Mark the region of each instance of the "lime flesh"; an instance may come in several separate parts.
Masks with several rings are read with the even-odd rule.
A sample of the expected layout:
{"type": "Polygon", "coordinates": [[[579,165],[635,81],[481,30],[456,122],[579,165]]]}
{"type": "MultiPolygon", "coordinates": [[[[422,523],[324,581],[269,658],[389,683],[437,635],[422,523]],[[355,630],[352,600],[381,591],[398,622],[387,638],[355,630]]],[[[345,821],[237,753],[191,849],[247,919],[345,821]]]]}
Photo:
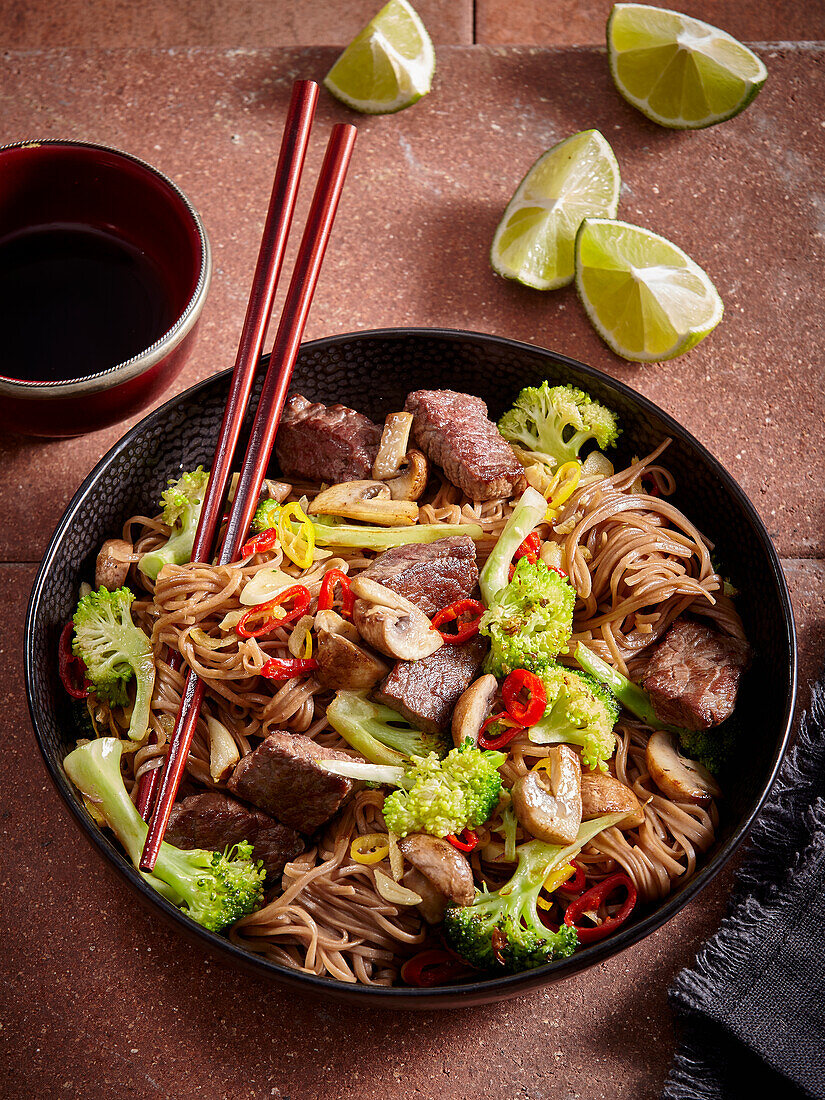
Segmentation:
{"type": "Polygon", "coordinates": [[[430,91],[435,68],[435,55],[431,40],[420,18],[407,0],[390,0],[353,40],[338,59],[323,81],[331,93],[353,109],[370,114],[393,113],[413,104],[430,91]]]}
{"type": "Polygon", "coordinates": [[[609,144],[598,130],[589,130],[574,135],[555,145],[534,163],[513,195],[497,228],[491,248],[491,264],[498,274],[537,289],[550,290],[572,282],[574,275],[574,245],[576,233],[584,217],[591,216],[614,217],[618,207],[620,180],[618,164],[609,144]]]}
{"type": "Polygon", "coordinates": [[[618,91],[628,102],[654,121],[669,128],[697,130],[731,118],[743,110],[759,92],[767,76],[767,69],[759,57],[727,33],[706,23],[674,11],[637,4],[615,4],[607,23],[607,47],[611,73],[618,91]]]}
{"type": "Polygon", "coordinates": [[[648,230],[622,222],[603,219],[585,219],[576,238],[576,286],[589,318],[599,334],[617,355],[636,361],[659,361],[683,354],[708,335],[721,319],[723,311],[721,298],[706,273],[677,246],[648,230]]]}

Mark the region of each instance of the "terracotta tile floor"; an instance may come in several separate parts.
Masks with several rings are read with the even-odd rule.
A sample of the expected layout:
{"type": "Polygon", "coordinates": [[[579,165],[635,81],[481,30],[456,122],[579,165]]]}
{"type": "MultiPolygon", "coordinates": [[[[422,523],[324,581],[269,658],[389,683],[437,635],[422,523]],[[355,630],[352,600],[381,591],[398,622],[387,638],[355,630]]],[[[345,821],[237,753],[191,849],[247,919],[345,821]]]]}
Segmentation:
{"type": "MultiPolygon", "coordinates": [[[[822,417],[825,413],[821,281],[824,245],[825,57],[822,46],[763,49],[771,76],[762,95],[740,119],[697,134],[670,134],[646,122],[614,94],[600,49],[566,50],[570,43],[601,43],[606,3],[558,3],[552,27],[543,4],[421,0],[419,7],[438,45],[438,83],[432,95],[400,116],[360,120],[355,163],[308,329],[308,337],[368,327],[435,324],[497,332],[576,355],[637,387],[687,425],[728,467],[760,510],[782,555],[798,618],[803,690],[819,666],[825,641],[822,417]],[[624,182],[620,215],[669,235],[709,270],[726,302],[726,317],[714,335],[685,358],[651,368],[618,361],[595,336],[569,290],[545,297],[496,280],[487,269],[487,241],[522,171],[551,143],[586,126],[599,126],[617,150],[624,182]],[[525,41],[534,48],[466,46],[525,41]]],[[[454,1097],[644,1100],[658,1096],[675,1043],[664,991],[724,912],[730,869],[662,931],[588,974],[508,1005],[443,1016],[358,1015],[337,1006],[292,997],[285,1013],[276,988],[218,969],[140,911],[74,833],[39,764],[26,715],[19,651],[26,596],[49,535],[79,481],[128,425],[71,441],[0,440],[0,669],[0,815],[4,860],[6,954],[0,1000],[3,1096],[111,1100],[152,1096],[313,1100],[315,1096],[454,1097]]],[[[179,388],[232,361],[289,85],[296,75],[322,77],[336,53],[313,45],[345,42],[374,8],[371,2],[177,4],[75,3],[55,4],[8,2],[0,13],[0,141],[36,136],[70,136],[113,143],[145,157],[178,180],[205,218],[217,262],[198,351],[179,388]]],[[[824,38],[823,5],[700,3],[689,6],[751,41],[824,38]]],[[[350,114],[323,95],[310,159],[317,165],[328,124],[350,114]]]]}

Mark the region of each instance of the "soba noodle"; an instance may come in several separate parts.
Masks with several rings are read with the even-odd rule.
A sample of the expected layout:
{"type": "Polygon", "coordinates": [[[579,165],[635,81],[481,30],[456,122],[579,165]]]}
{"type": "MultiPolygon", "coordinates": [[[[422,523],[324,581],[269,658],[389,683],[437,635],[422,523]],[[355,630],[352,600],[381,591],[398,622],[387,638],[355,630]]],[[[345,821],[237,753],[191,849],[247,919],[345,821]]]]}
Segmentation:
{"type": "MultiPolygon", "coordinates": [[[[192,667],[206,684],[206,698],[187,764],[187,792],[226,787],[211,775],[208,716],[228,729],[242,757],[273,730],[301,732],[332,749],[349,747],[325,720],[329,696],[311,675],[276,683],[258,676],[269,657],[291,657],[290,630],[279,628],[261,639],[237,637],[233,627],[244,608],[239,598],[244,586],[262,569],[279,568],[318,596],[323,574],[332,567],[353,575],[372,560],[360,550],[323,552],[308,570],[299,570],[277,549],[225,567],[197,564],[165,567],[154,586],[132,565],[129,584],[139,593],[132,607],[134,618],[150,638],[157,669],[150,724],[156,742],[125,746],[125,780],[134,797],[143,772],[163,764],[184,684],[184,666],[192,667]]],[[[609,476],[585,475],[550,525],[543,527],[544,550],[568,575],[578,595],[569,654],[580,640],[624,674],[640,668],[645,652],[684,611],[709,617],[720,631],[743,638],[741,622],[711,562],[711,544],[667,498],[675,489],[674,475],[659,462],[668,440],[648,456],[609,476]]],[[[232,941],[291,968],[352,983],[388,985],[398,980],[400,965],[428,939],[429,931],[417,909],[385,901],[377,886],[374,867],[352,861],[350,847],[355,836],[388,832],[382,816],[383,791],[362,789],[330,821],[311,848],[286,865],[280,885],[269,892],[264,907],[239,921],[229,932],[232,941]]],[[[675,802],[661,794],[646,770],[644,749],[652,729],[623,718],[616,727],[617,749],[610,772],[634,791],[644,809],[644,823],[636,829],[608,828],[585,847],[579,857],[590,886],[620,868],[632,878],[642,902],[665,898],[675,881],[692,875],[701,855],[712,844],[718,820],[717,807],[675,802]]],[[[510,499],[474,503],[444,479],[419,508],[419,523],[479,524],[485,534],[476,544],[480,563],[487,558],[513,509],[510,499]]],[[[477,882],[494,888],[510,876],[513,865],[504,862],[497,815],[477,831],[480,844],[470,859],[477,882]]],[[[532,744],[524,734],[511,743],[501,772],[507,787],[547,754],[547,746],[532,744]]],[[[169,530],[159,519],[133,515],[124,526],[124,538],[135,543],[134,559],[166,540],[169,530]]],[[[124,738],[129,715],[90,700],[90,713],[98,733],[124,738]]],[[[305,486],[294,486],[289,500],[312,494],[305,486]]],[[[519,826],[518,841],[529,838],[519,826]]]]}

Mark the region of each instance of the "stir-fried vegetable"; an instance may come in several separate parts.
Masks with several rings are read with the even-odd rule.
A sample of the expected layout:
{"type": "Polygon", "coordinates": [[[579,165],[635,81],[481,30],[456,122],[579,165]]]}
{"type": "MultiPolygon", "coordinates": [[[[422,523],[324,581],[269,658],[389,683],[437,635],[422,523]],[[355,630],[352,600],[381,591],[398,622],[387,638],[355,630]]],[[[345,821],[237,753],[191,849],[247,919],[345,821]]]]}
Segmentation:
{"type": "Polygon", "coordinates": [[[585,444],[593,440],[601,450],[615,445],[619,432],[615,414],[573,385],[552,386],[546,381],[538,387],[527,387],[521,391],[512,409],[503,415],[498,424],[499,431],[507,440],[535,453],[552,470],[578,458],[585,444]]]}
{"type": "Polygon", "coordinates": [[[352,747],[374,765],[403,765],[409,757],[424,757],[432,753],[441,758],[446,756],[452,744],[447,734],[437,733],[425,733],[417,729],[400,714],[386,706],[370,701],[364,692],[342,690],[338,692],[327,708],[327,719],[332,726],[352,747]]]}
{"type": "Polygon", "coordinates": [[[483,602],[489,608],[498,594],[508,585],[509,566],[525,540],[544,519],[547,503],[544,497],[534,489],[528,487],[516,505],[485,564],[479,575],[479,581],[483,602]]]}
{"type": "Polygon", "coordinates": [[[143,555],[138,562],[138,569],[151,580],[155,580],[162,567],[166,564],[182,565],[190,560],[210,473],[199,466],[195,471],[185,473],[178,479],[170,482],[169,486],[162,496],[163,520],[171,529],[170,536],[165,543],[143,555]]]}

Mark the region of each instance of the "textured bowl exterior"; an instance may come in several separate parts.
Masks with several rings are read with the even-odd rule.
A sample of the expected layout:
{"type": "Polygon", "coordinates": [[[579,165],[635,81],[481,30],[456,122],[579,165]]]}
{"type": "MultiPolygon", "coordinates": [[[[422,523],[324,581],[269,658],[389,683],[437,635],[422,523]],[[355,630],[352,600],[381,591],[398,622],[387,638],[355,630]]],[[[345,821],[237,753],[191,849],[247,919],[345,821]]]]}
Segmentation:
{"type": "Polygon", "coordinates": [[[521,974],[425,990],[360,988],[301,974],[261,959],[200,928],[144,884],[113,843],[92,824],[61,766],[78,735],[69,701],[59,684],[56,663],[58,633],[73,611],[79,582],[92,576],[97,549],[133,512],[151,513],[168,479],[200,463],[209,466],[228,388],[229,371],[202,382],[149,415],[112,448],[82,484],[58,526],[34,584],[26,623],[25,652],[28,699],[35,732],[50,775],[86,837],[150,904],[191,939],[220,952],[225,962],[267,975],[286,986],[354,1002],[403,1008],[436,1008],[503,1000],[579,971],[632,945],[670,918],[711,880],[733,853],[767,794],[789,739],[796,690],[796,643],[791,605],[780,563],[765,529],[744,493],[716,460],[678,424],[646,399],[592,368],[539,348],[492,336],[448,330],[390,330],[335,336],[302,347],[291,388],[316,401],[346,403],[379,421],[416,388],[450,388],[478,394],[487,401],[493,419],[501,415],[523,386],[547,380],[577,384],[618,412],[622,429],[616,463],[649,452],[668,436],[673,439],[663,459],[677,478],[675,501],[712,541],[733,583],[744,593],[738,605],[756,658],[743,682],[737,712],[749,739],[749,754],[726,789],[717,841],[696,874],[660,905],[649,907],[616,935],[578,951],[572,958],[521,974]]]}

